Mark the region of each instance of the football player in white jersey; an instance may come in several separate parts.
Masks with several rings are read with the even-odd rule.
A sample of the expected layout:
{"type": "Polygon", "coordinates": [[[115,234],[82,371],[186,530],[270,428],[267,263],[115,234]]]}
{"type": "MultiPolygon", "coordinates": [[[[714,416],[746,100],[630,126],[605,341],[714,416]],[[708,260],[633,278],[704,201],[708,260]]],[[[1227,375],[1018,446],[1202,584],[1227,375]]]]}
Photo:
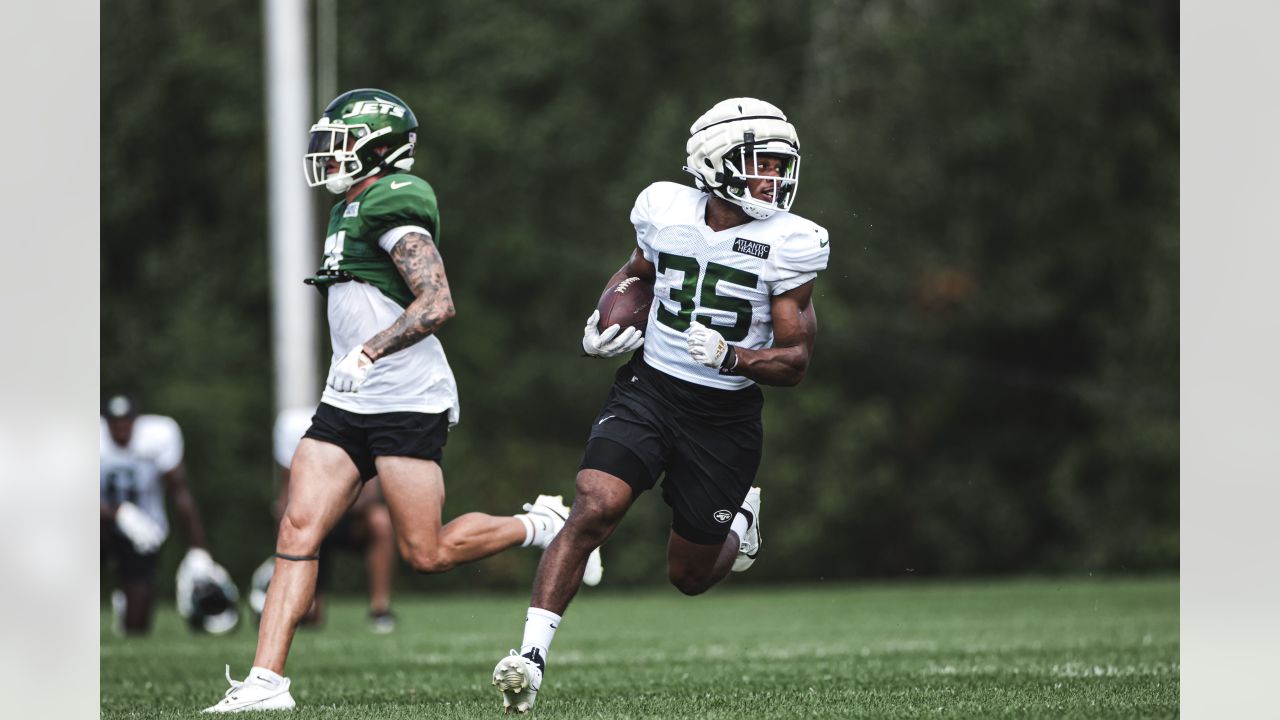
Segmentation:
{"type": "MultiPolygon", "coordinates": [[[[183,438],[178,424],[170,417],[138,413],[135,401],[127,395],[112,395],[103,405],[100,420],[100,554],[103,567],[113,567],[121,587],[112,596],[118,627],[127,634],[141,634],[149,631],[155,596],[155,579],[159,549],[170,531],[165,511],[165,497],[172,502],[189,549],[182,566],[210,569],[216,566],[207,554],[205,533],[195,499],[189,490],[183,458],[183,438]]],[[[234,617],[229,615],[228,622],[234,626],[234,617]]]]}
{"type": "Polygon", "coordinates": [[[800,152],[797,131],[776,106],[753,98],[730,98],[715,105],[691,126],[686,165],[697,187],[659,181],[640,193],[631,215],[637,246],[606,288],[630,277],[653,283],[654,297],[644,335],[636,329],[598,328],[598,312],[591,315],[584,330],[583,349],[590,356],[610,357],[640,349],[619,371],[603,408],[593,423],[577,479],[577,493],[570,519],[540,560],[521,646],[500,661],[492,674],[508,712],[527,712],[537,700],[550,642],[575,592],[589,553],[608,538],[637,497],[664,476],[661,496],[673,510],[667,552],[669,581],[683,593],[697,596],[735,571],[748,569],[759,550],[760,489],[753,486],[762,446],[762,394],[757,384],[792,386],[804,378],[817,331],[812,296],[816,275],[826,267],[829,249],[826,229],[789,212],[799,181],[800,152]]]}

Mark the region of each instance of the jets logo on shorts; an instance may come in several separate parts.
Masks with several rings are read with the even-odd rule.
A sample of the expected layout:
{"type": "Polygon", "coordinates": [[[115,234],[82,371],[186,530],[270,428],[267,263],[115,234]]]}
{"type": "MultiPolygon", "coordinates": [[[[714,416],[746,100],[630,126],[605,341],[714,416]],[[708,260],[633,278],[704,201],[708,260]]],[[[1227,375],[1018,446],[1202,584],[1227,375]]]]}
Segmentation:
{"type": "Polygon", "coordinates": [[[713,518],[720,523],[727,523],[732,519],[733,515],[729,510],[723,509],[717,511],[713,514],[713,518]]]}

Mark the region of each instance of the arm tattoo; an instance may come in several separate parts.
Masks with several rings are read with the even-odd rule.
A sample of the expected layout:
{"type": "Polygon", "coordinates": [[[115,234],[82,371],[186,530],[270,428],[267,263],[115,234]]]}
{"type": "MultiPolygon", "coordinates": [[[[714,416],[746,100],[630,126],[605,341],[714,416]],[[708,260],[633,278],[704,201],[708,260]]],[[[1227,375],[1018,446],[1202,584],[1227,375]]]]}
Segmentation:
{"type": "Polygon", "coordinates": [[[454,315],[454,307],[442,260],[430,238],[418,233],[408,233],[392,248],[390,255],[400,273],[416,298],[393,324],[364,343],[365,352],[373,360],[413,345],[433,333],[446,321],[454,315]]]}

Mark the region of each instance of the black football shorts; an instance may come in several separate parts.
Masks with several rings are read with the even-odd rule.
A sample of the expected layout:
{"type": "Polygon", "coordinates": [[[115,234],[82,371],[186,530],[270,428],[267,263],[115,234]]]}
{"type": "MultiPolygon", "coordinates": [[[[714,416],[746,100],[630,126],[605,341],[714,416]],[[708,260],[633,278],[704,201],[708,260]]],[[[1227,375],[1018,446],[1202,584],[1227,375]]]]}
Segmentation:
{"type": "Polygon", "coordinates": [[[591,469],[608,473],[626,481],[637,495],[653,487],[663,473],[662,496],[673,512],[672,529],[685,540],[700,544],[721,544],[728,533],[733,518],[753,483],[761,460],[763,433],[761,417],[763,394],[755,384],[740,390],[710,388],[669,376],[644,363],[642,352],[620,368],[605,403],[593,424],[580,469],[591,469]]]}
{"type": "Polygon", "coordinates": [[[321,403],[312,419],[312,424],[303,436],[337,445],[345,450],[359,470],[362,481],[367,481],[377,475],[374,457],[398,456],[425,459],[441,462],[449,428],[447,412],[433,414],[414,412],[392,412],[366,415],[354,413],[321,403]]]}

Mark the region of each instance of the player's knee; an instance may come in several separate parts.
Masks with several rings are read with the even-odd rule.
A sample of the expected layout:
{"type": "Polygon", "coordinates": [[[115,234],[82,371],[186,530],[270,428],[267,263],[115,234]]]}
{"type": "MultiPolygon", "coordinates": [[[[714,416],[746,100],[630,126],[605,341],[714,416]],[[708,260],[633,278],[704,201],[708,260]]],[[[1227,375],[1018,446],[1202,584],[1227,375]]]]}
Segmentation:
{"type": "Polygon", "coordinates": [[[368,514],[366,519],[368,524],[369,533],[371,538],[378,538],[389,537],[392,533],[393,527],[388,510],[384,506],[380,506],[368,514]]]}
{"type": "Polygon", "coordinates": [[[575,501],[563,533],[578,538],[583,543],[596,548],[607,539],[625,514],[628,505],[609,502],[608,498],[603,498],[579,495],[575,501]]]}
{"type": "Polygon", "coordinates": [[[597,547],[608,538],[616,524],[617,520],[606,515],[583,512],[577,517],[571,516],[565,527],[561,532],[567,537],[574,538],[576,544],[593,547],[597,547]]]}
{"type": "Polygon", "coordinates": [[[674,587],[686,596],[694,596],[704,593],[711,587],[711,583],[705,574],[693,572],[687,569],[670,566],[668,570],[669,580],[674,587]]]}
{"type": "Polygon", "coordinates": [[[306,523],[293,516],[286,513],[280,523],[278,531],[277,544],[278,551],[288,554],[309,556],[317,553],[323,538],[316,523],[306,523]]]}
{"type": "Polygon", "coordinates": [[[402,556],[415,572],[423,574],[435,574],[445,572],[453,568],[456,564],[449,556],[438,547],[427,547],[405,543],[401,543],[400,551],[402,556]]]}

